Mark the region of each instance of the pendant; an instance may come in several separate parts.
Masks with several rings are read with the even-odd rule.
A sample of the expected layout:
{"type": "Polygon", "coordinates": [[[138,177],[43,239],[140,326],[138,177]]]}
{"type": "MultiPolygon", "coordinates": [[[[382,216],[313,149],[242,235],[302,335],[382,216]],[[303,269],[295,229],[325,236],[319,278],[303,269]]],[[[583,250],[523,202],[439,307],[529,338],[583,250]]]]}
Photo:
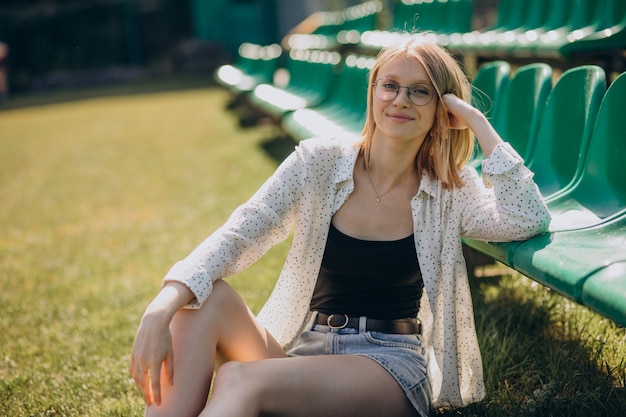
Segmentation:
{"type": "Polygon", "coordinates": [[[380,201],[380,199],[378,196],[376,199],[377,203],[381,202],[380,201]]]}

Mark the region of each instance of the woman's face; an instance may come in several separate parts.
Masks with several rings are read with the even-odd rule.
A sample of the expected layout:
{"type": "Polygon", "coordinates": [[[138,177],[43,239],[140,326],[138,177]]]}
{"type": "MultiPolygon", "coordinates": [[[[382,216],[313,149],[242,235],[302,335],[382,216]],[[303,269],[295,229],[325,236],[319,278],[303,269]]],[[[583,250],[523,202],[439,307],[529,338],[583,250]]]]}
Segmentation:
{"type": "Polygon", "coordinates": [[[422,64],[414,60],[403,57],[395,57],[380,69],[374,82],[378,84],[384,79],[390,89],[396,86],[412,86],[417,85],[418,88],[411,91],[412,100],[410,99],[407,88],[400,87],[397,95],[389,101],[385,101],[378,96],[382,95],[374,93],[372,104],[373,116],[376,126],[376,134],[390,138],[408,141],[418,140],[421,142],[429,132],[434,123],[437,105],[439,100],[432,84],[422,64]],[[420,105],[413,103],[426,101],[423,96],[429,94],[435,95],[428,104],[420,105]]]}

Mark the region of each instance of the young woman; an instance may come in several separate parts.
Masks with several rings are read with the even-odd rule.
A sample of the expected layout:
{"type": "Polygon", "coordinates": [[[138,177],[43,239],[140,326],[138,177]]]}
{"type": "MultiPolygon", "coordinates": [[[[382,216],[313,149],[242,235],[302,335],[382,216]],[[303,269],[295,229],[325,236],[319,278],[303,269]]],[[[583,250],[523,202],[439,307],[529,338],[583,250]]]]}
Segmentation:
{"type": "Polygon", "coordinates": [[[470,85],[455,60],[436,45],[411,41],[382,51],[371,73],[366,124],[358,144],[336,138],[304,140],[248,202],[237,208],[228,221],[166,275],[163,289],[148,306],[136,335],[130,370],[147,403],[146,416],[167,416],[428,416],[434,407],[461,406],[484,398],[482,363],[476,336],[461,237],[498,241],[522,240],[547,230],[550,218],[541,196],[520,156],[499,137],[484,116],[469,104],[470,85]],[[293,231],[293,243],[275,289],[257,318],[238,295],[222,278],[241,271],[293,231]],[[473,151],[473,131],[486,158],[482,168],[484,180],[466,165],[473,151]],[[214,390],[206,403],[212,381],[214,390]]]}

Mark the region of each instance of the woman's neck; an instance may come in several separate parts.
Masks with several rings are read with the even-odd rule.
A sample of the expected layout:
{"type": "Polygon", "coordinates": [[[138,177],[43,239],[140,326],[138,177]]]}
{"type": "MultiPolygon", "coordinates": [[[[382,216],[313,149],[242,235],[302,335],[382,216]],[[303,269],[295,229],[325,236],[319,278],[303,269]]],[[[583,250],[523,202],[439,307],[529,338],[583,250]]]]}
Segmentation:
{"type": "Polygon", "coordinates": [[[423,140],[419,141],[402,142],[382,137],[375,136],[372,141],[371,148],[369,154],[369,160],[364,162],[367,170],[373,181],[382,187],[393,185],[405,178],[412,172],[417,174],[416,157],[423,140]]]}

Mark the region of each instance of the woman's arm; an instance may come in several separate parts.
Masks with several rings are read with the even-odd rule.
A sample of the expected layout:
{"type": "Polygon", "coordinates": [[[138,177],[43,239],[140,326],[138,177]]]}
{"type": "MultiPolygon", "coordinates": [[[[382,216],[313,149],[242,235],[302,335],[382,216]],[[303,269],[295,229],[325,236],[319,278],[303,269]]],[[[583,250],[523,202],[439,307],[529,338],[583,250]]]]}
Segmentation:
{"type": "Polygon", "coordinates": [[[466,186],[459,191],[460,200],[465,201],[465,208],[462,215],[464,236],[483,240],[498,241],[524,240],[547,231],[550,220],[550,214],[537,187],[532,178],[534,174],[524,166],[522,159],[510,145],[506,144],[481,112],[466,102],[451,94],[445,94],[443,99],[448,115],[450,129],[468,128],[472,130],[486,158],[482,169],[484,182],[477,178],[475,173],[466,172],[465,177],[466,186]]]}

